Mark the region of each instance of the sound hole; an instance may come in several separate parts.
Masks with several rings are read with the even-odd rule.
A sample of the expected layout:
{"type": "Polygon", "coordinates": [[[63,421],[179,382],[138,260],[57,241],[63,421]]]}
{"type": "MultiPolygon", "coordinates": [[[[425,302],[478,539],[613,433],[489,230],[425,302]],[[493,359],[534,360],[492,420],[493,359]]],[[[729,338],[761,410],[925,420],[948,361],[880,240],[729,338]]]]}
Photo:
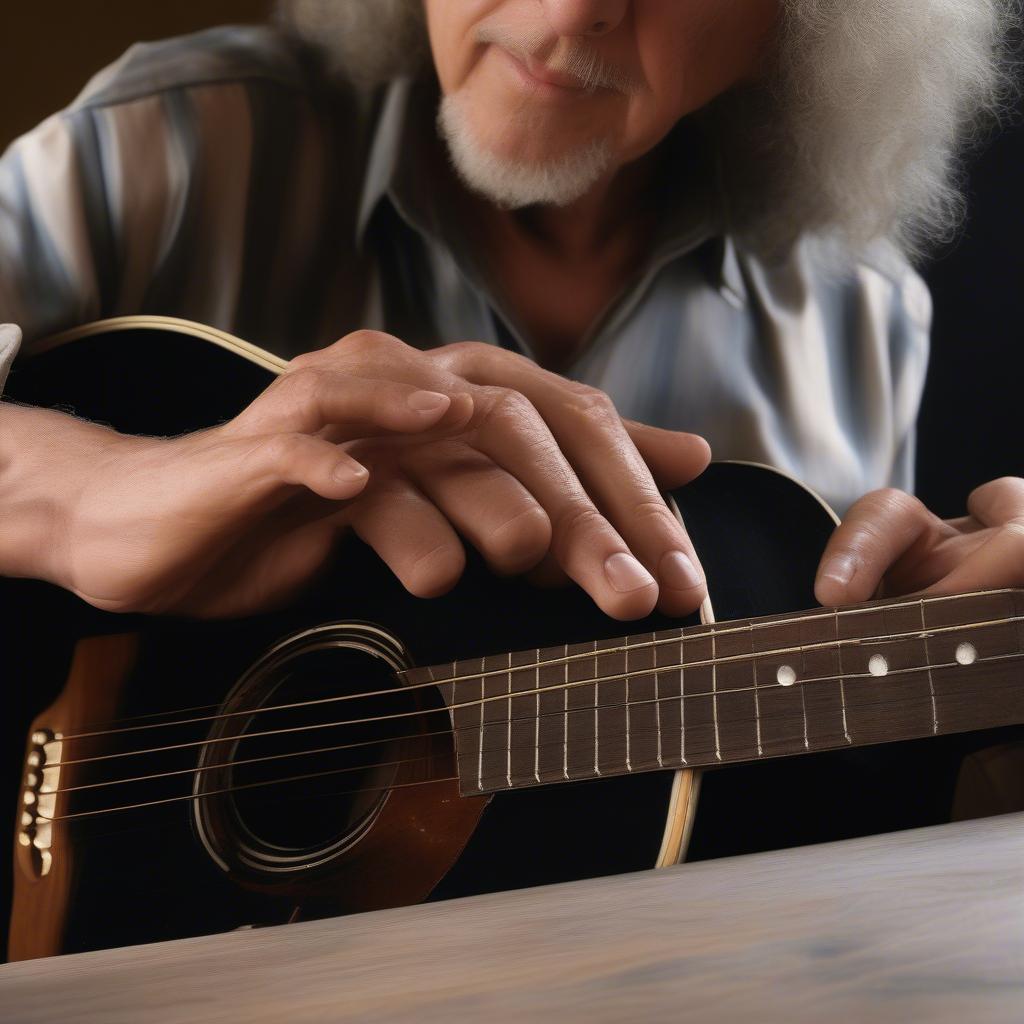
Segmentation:
{"type": "Polygon", "coordinates": [[[236,746],[232,779],[234,812],[239,826],[253,840],[287,852],[310,850],[338,837],[360,831],[394,781],[402,765],[402,738],[420,729],[414,692],[402,693],[386,663],[350,649],[332,649],[310,652],[291,665],[280,683],[262,703],[270,709],[251,716],[236,746]],[[384,691],[378,695],[338,701],[341,680],[347,695],[384,691]]]}
{"type": "Polygon", "coordinates": [[[325,866],[359,842],[372,826],[393,789],[453,774],[451,723],[436,688],[403,687],[398,673],[406,666],[400,643],[373,626],[340,623],[325,625],[290,638],[268,651],[239,681],[226,700],[201,755],[195,784],[194,819],[201,842],[223,869],[266,883],[325,866]]]}

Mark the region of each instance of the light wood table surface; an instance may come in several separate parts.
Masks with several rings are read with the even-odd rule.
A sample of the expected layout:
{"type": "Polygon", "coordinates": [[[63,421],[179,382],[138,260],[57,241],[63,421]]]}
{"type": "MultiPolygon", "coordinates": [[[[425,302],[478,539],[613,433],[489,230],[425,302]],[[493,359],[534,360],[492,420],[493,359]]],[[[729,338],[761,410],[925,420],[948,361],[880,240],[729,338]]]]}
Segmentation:
{"type": "Polygon", "coordinates": [[[828,1021],[1024,1021],[1024,814],[931,829],[405,909],[0,967],[0,1019],[7,1024],[42,1021],[130,1024],[173,1021],[314,1022],[410,1020],[451,1024],[466,1021],[828,1021]]]}

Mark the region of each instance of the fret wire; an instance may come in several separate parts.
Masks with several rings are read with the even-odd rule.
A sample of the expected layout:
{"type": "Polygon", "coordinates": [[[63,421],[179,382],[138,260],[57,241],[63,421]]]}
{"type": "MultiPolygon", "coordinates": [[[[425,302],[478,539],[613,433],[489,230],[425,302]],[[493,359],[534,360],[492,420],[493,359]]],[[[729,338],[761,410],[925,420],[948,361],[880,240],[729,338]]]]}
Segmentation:
{"type": "Polygon", "coordinates": [[[715,631],[711,630],[712,703],[715,744],[715,752],[717,760],[722,761],[720,744],[718,714],[717,691],[717,664],[715,631]]]}
{"type": "MultiPolygon", "coordinates": [[[[928,677],[932,708],[933,720],[933,734],[938,734],[938,728],[936,698],[933,679],[931,670],[929,670],[928,677]]],[[[922,637],[926,662],[930,660],[930,656],[928,644],[928,634],[925,617],[924,604],[923,599],[919,604],[922,628],[922,637]]]]}
{"type": "Polygon", "coordinates": [[[837,613],[835,617],[834,624],[836,641],[837,661],[839,671],[838,680],[840,692],[844,735],[848,743],[852,745],[852,739],[849,733],[847,717],[847,708],[845,694],[844,674],[842,664],[842,649],[839,625],[838,610],[836,608],[837,613]]]}
{"type": "Polygon", "coordinates": [[[509,786],[511,786],[511,749],[512,727],[512,652],[508,652],[508,710],[509,718],[507,726],[507,756],[506,773],[509,786]]]}
{"type": "Polygon", "coordinates": [[[599,700],[598,661],[597,653],[598,649],[598,641],[594,640],[594,713],[594,766],[595,774],[600,776],[599,757],[599,735],[598,704],[599,700]]]}
{"type": "Polygon", "coordinates": [[[629,690],[630,686],[629,669],[629,646],[627,637],[626,649],[624,657],[625,695],[625,699],[626,707],[625,711],[626,723],[626,753],[625,760],[627,772],[631,770],[630,723],[630,701],[629,690]]]}
{"type": "MultiPolygon", "coordinates": [[[[480,681],[481,698],[480,709],[480,723],[478,749],[478,788],[483,790],[483,777],[482,773],[483,765],[483,748],[485,731],[484,714],[485,683],[482,675],[480,681]]],[[[484,656],[480,658],[481,667],[481,672],[483,672],[486,666],[484,656]]]]}
{"type": "Polygon", "coordinates": [[[754,644],[754,635],[752,627],[750,633],[751,659],[751,664],[755,711],[756,736],[757,750],[759,756],[763,756],[760,709],[757,674],[757,665],[756,654],[754,644]]]}
{"type": "MultiPolygon", "coordinates": [[[[657,760],[660,767],[663,763],[662,746],[661,711],[659,681],[659,675],[657,671],[656,653],[653,658],[654,680],[656,707],[657,754],[657,760]]],[[[654,638],[654,633],[652,630],[652,642],[654,638]]]]}
{"type": "Polygon", "coordinates": [[[804,747],[806,751],[810,749],[809,740],[809,732],[805,690],[801,685],[800,690],[802,710],[804,747]]]}
{"type": "MultiPolygon", "coordinates": [[[[911,602],[856,609],[844,609],[838,608],[808,615],[774,619],[764,622],[747,621],[744,625],[713,627],[703,632],[696,632],[697,626],[692,636],[696,639],[707,637],[714,633],[721,636],[750,629],[765,629],[802,622],[825,620],[842,615],[871,612],[893,608],[907,607],[911,602]]],[[[965,595],[957,595],[922,599],[929,603],[945,600],[972,598],[1017,593],[1013,588],[965,595]]],[[[1024,616],[1011,616],[974,623],[937,628],[929,632],[941,632],[973,625],[992,625],[1024,620],[1024,616]]],[[[854,637],[841,641],[845,643],[889,642],[915,634],[894,634],[889,637],[854,637]]],[[[659,640],[633,645],[633,649],[661,646],[675,642],[680,638],[666,637],[659,640]]],[[[550,665],[560,664],[564,660],[574,661],[589,658],[591,654],[580,654],[551,659],[543,664],[550,665]]],[[[442,679],[438,683],[452,683],[477,678],[474,674],[442,679]]],[[[600,652],[606,654],[622,653],[625,649],[624,645],[600,652]]],[[[764,656],[779,653],[793,653],[796,648],[763,652],[764,656]]],[[[812,647],[831,646],[828,642],[805,646],[812,647]]],[[[489,675],[504,674],[504,670],[490,670],[489,675]]],[[[746,656],[742,655],[723,660],[743,660],[746,656]]],[[[395,673],[401,676],[417,669],[410,669],[395,673]]]]}
{"type": "MultiPolygon", "coordinates": [[[[563,707],[564,711],[563,718],[563,774],[565,779],[569,780],[568,765],[568,694],[569,673],[568,660],[563,665],[564,671],[563,707]]],[[[566,656],[568,655],[568,643],[564,647],[566,656]]]]}
{"type": "Polygon", "coordinates": [[[685,693],[684,670],[683,665],[685,664],[683,631],[681,628],[679,637],[680,651],[679,680],[680,688],[680,752],[681,762],[685,765],[687,761],[685,754],[685,693]]]}
{"type": "Polygon", "coordinates": [[[535,679],[537,688],[535,709],[537,717],[535,727],[535,742],[536,748],[534,762],[534,774],[537,782],[540,782],[539,764],[540,718],[540,680],[539,676],[540,668],[540,653],[539,648],[535,650],[535,658],[536,662],[535,679]]]}

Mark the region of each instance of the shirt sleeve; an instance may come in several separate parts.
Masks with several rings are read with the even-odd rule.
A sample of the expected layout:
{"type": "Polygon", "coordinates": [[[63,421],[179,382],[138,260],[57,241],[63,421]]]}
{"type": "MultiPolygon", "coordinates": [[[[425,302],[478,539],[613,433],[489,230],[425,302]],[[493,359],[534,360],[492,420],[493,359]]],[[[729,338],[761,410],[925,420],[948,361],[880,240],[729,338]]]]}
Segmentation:
{"type": "Polygon", "coordinates": [[[101,282],[108,272],[111,255],[109,222],[106,216],[101,176],[97,164],[83,148],[82,134],[89,129],[80,115],[56,115],[12,144],[0,159],[0,323],[11,324],[0,335],[0,388],[20,345],[73,324],[98,318],[102,307],[101,282]]]}
{"type": "Polygon", "coordinates": [[[322,164],[324,118],[308,99],[304,67],[281,36],[267,27],[234,26],[130,48],[119,60],[96,75],[71,105],[14,142],[0,158],[0,322],[18,326],[0,336],[0,389],[17,349],[28,355],[39,340],[70,327],[111,316],[151,313],[178,316],[236,332],[263,323],[271,337],[291,309],[287,300],[302,281],[308,252],[320,253],[313,240],[329,233],[316,201],[334,185],[322,164]]]}

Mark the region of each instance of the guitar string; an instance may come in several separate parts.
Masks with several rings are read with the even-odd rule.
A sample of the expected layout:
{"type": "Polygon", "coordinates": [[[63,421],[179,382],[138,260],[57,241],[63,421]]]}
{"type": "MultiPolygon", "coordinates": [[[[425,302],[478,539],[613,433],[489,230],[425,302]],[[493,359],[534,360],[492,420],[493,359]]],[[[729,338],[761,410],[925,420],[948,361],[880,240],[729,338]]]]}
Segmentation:
{"type": "MultiPolygon", "coordinates": [[[[689,640],[709,639],[713,633],[717,637],[821,620],[833,621],[836,617],[890,611],[899,608],[914,608],[929,604],[1017,593],[1013,588],[956,595],[945,595],[864,607],[828,610],[761,622],[739,621],[735,626],[711,624],[704,626],[682,627],[679,635],[631,644],[627,635],[624,644],[597,652],[603,655],[648,649],[689,640]]],[[[243,711],[128,727],[113,730],[105,729],[65,735],[62,739],[69,740],[147,729],[189,724],[249,713],[243,711]]],[[[380,695],[395,692],[388,689],[287,704],[268,706],[253,711],[273,711],[380,695]]],[[[404,687],[403,692],[483,677],[508,674],[506,668],[491,670],[484,673],[452,676],[404,687]]],[[[514,671],[559,665],[592,658],[594,651],[589,651],[543,661],[538,661],[512,667],[514,671]]],[[[109,725],[119,721],[127,722],[217,707],[212,704],[114,720],[103,724],[109,725]]],[[[404,676],[436,666],[417,667],[396,671],[395,676],[404,676]]],[[[845,642],[867,641],[875,638],[848,638],[845,642]]],[[[1008,617],[999,621],[1015,621],[1008,617]]]]}
{"type": "MultiPolygon", "coordinates": [[[[804,655],[808,652],[821,649],[834,650],[844,645],[892,643],[922,638],[921,630],[917,629],[909,632],[875,637],[853,638],[772,649],[760,652],[660,666],[630,675],[656,675],[665,672],[716,666],[727,663],[756,664],[758,660],[790,654],[804,655]]],[[[255,737],[334,727],[346,724],[359,725],[445,711],[456,711],[509,699],[507,692],[476,700],[454,703],[445,707],[426,711],[420,710],[252,733],[247,735],[255,737]]],[[[245,715],[251,717],[265,710],[288,710],[335,702],[381,696],[403,696],[414,690],[445,685],[452,680],[441,680],[414,686],[341,696],[274,707],[256,708],[205,719],[182,721],[180,725],[194,724],[198,721],[212,721],[245,715]]],[[[213,738],[112,753],[88,758],[62,760],[51,765],[75,764],[182,749],[238,738],[233,736],[213,738]]],[[[515,691],[514,696],[528,696],[540,693],[556,693],[598,683],[619,681],[627,678],[625,672],[543,687],[515,691]]],[[[1024,616],[1006,618],[930,629],[928,635],[1005,625],[1011,622],[1024,620],[1024,616]]],[[[54,739],[46,742],[66,742],[83,736],[79,734],[54,739]]],[[[512,672],[535,668],[535,666],[513,666],[512,672]]],[[[99,733],[93,735],[110,735],[132,730],[114,730],[109,733],[99,733]]],[[[598,656],[616,653],[612,651],[597,651],[598,656]]],[[[503,672],[490,674],[509,675],[507,667],[503,672]]],[[[478,676],[466,676],[465,679],[477,680],[478,676]]]]}
{"type": "MultiPolygon", "coordinates": [[[[198,794],[192,793],[185,795],[164,798],[116,807],[79,812],[51,817],[39,816],[38,820],[49,823],[92,817],[119,812],[206,798],[239,791],[308,780],[338,774],[349,769],[336,769],[321,772],[309,773],[284,779],[240,785],[198,794]]],[[[443,777],[431,778],[409,783],[398,783],[387,786],[368,787],[341,791],[333,795],[344,795],[355,793],[388,791],[415,786],[454,781],[458,781],[458,775],[443,777]]]]}
{"type": "MultiPolygon", "coordinates": [[[[120,778],[41,791],[45,795],[91,790],[124,784],[150,781],[187,774],[193,775],[218,769],[230,768],[293,758],[361,748],[365,747],[452,735],[451,728],[433,732],[409,734],[405,736],[362,741],[354,743],[315,748],[205,765],[125,778],[120,778]]],[[[371,763],[351,770],[360,770],[375,766],[371,763]]],[[[396,761],[387,763],[399,764],[404,762],[396,761]]]]}
{"type": "MultiPolygon", "coordinates": [[[[291,752],[238,762],[229,761],[213,765],[182,769],[126,779],[109,780],[85,786],[40,790],[41,795],[56,795],[81,789],[98,789],[130,782],[141,782],[217,769],[229,769],[237,765],[270,761],[330,751],[337,751],[451,734],[455,740],[460,732],[482,732],[480,726],[465,726],[434,733],[421,733],[400,737],[391,737],[313,750],[291,752]]],[[[598,711],[652,705],[711,696],[727,697],[735,694],[752,692],[756,689],[752,686],[727,690],[705,691],[640,700],[597,705],[598,711]]],[[[584,707],[488,722],[483,726],[508,727],[512,722],[539,723],[542,718],[564,718],[571,714],[589,714],[595,709],[589,704],[584,707]]],[[[832,676],[810,677],[801,681],[801,685],[813,683],[876,678],[871,672],[832,676]]],[[[885,676],[908,674],[958,666],[957,661],[894,669],[885,676]]],[[[860,702],[859,709],[890,706],[901,702],[906,697],[888,697],[880,700],[860,702]]],[[[978,658],[975,664],[1024,658],[1021,653],[978,658]]],[[[792,689],[779,683],[757,686],[759,694],[776,689],[792,689]]],[[[361,771],[380,766],[379,761],[336,771],[361,771]]],[[[560,743],[553,740],[543,744],[536,744],[530,751],[538,751],[543,747],[560,747],[560,743]]],[[[385,763],[397,765],[422,759],[412,758],[385,763]]],[[[755,714],[755,718],[742,720],[760,722],[761,716],[755,714]]],[[[243,734],[232,738],[240,741],[248,737],[243,734]]],[[[286,782],[291,780],[287,778],[273,781],[286,782]]],[[[983,691],[964,690],[963,693],[983,691]]]]}
{"type": "MultiPolygon", "coordinates": [[[[241,791],[310,780],[365,769],[348,767],[226,787],[199,793],[191,793],[111,807],[51,816],[37,815],[37,822],[53,823],[70,820],[96,817],[109,814],[213,797],[241,791]]],[[[458,775],[429,778],[412,782],[370,787],[360,787],[334,792],[334,796],[372,792],[380,792],[444,782],[461,781],[458,775]]],[[[525,788],[535,784],[533,772],[527,772],[511,786],[489,785],[482,790],[470,792],[464,795],[483,795],[509,788],[525,788]]],[[[802,725],[796,732],[784,734],[774,739],[772,743],[785,744],[798,740],[798,750],[788,750],[777,756],[796,755],[804,749],[802,725]]],[[[632,766],[630,771],[616,771],[615,775],[631,775],[665,768],[655,760],[632,766]]],[[[714,763],[714,745],[713,740],[705,753],[698,749],[695,758],[699,765],[714,763]]],[[[763,756],[744,751],[738,757],[726,756],[732,762],[756,762],[763,756]]],[[[962,691],[966,695],[986,693],[989,689],[985,686],[962,691]]],[[[885,707],[892,704],[892,700],[871,701],[869,707],[885,707]]],[[[395,763],[411,763],[437,760],[429,756],[395,763]]],[[[838,741],[842,735],[840,730],[831,735],[837,740],[836,747],[843,747],[838,741]]],[[[592,708],[572,709],[584,713],[589,713],[592,708]]],[[[559,775],[549,780],[546,784],[557,783],[559,775]]],[[[589,771],[582,777],[589,780],[592,776],[589,771]]],[[[542,746],[560,746],[553,742],[542,746]]],[[[530,753],[530,748],[524,748],[523,753],[530,753]]],[[[755,745],[750,745],[750,751],[755,751],[755,745]]],[[[834,749],[830,746],[818,750],[834,749]]],[[[497,774],[504,779],[503,771],[497,774]]]]}

